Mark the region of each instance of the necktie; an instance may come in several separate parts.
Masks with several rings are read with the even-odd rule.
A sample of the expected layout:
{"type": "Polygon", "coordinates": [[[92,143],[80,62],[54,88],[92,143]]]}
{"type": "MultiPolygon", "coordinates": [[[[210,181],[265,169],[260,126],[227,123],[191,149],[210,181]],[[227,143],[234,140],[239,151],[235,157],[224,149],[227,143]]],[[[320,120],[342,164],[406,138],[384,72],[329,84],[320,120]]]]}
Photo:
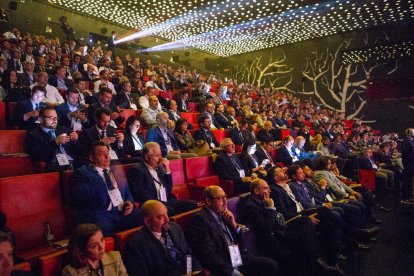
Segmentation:
{"type": "Polygon", "coordinates": [[[103,130],[101,132],[101,138],[107,137],[106,136],[106,132],[107,131],[103,130]]]}
{"type": "Polygon", "coordinates": [[[228,244],[228,245],[232,245],[234,242],[234,240],[231,234],[231,233],[228,228],[224,221],[222,216],[220,214],[218,217],[218,222],[225,235],[226,240],[228,244]]]}
{"type": "Polygon", "coordinates": [[[17,60],[15,65],[16,69],[15,67],[16,71],[19,71],[20,69],[20,65],[18,61],[17,60]]]}
{"type": "Polygon", "coordinates": [[[40,106],[39,107],[39,103],[36,103],[35,106],[35,110],[38,110],[40,106]]]}
{"type": "Polygon", "coordinates": [[[230,159],[233,164],[237,170],[241,170],[241,168],[238,163],[236,159],[235,159],[236,157],[232,155],[231,157],[230,155],[230,159]]]}
{"type": "Polygon", "coordinates": [[[54,129],[50,129],[52,130],[48,130],[50,131],[48,132],[51,137],[51,138],[56,139],[56,134],[54,129]]]}
{"type": "Polygon", "coordinates": [[[163,231],[162,234],[163,239],[164,237],[164,245],[171,257],[181,266],[183,263],[183,261],[181,257],[181,253],[179,249],[175,247],[167,231],[163,231]]]}
{"type": "Polygon", "coordinates": [[[105,180],[108,190],[113,190],[114,188],[114,187],[112,183],[108,169],[103,169],[103,173],[104,173],[105,180]]]}

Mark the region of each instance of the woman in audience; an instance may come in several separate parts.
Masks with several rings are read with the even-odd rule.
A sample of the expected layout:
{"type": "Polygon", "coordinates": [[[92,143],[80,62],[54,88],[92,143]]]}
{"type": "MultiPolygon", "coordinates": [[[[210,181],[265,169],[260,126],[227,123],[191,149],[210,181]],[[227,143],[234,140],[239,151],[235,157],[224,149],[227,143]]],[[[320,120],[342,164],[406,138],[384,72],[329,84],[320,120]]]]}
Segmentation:
{"type": "Polygon", "coordinates": [[[62,272],[62,276],[77,275],[90,275],[97,276],[108,275],[112,276],[123,275],[128,275],[125,268],[119,252],[117,251],[105,252],[105,243],[103,235],[100,228],[93,224],[80,224],[74,231],[69,242],[68,248],[68,252],[70,260],[70,265],[66,266],[62,272]]]}
{"type": "Polygon", "coordinates": [[[9,102],[16,102],[28,99],[30,96],[30,88],[26,87],[23,87],[18,83],[17,72],[12,70],[7,70],[3,72],[3,76],[1,82],[1,87],[2,87],[4,91],[5,97],[4,101],[9,102]]]}
{"type": "Polygon", "coordinates": [[[242,152],[240,155],[240,161],[246,173],[246,175],[251,175],[255,174],[259,177],[265,179],[266,179],[267,175],[267,173],[265,169],[265,166],[270,163],[270,160],[266,159],[264,159],[262,163],[259,163],[259,160],[255,153],[256,151],[256,144],[254,143],[245,142],[243,145],[242,152]]]}
{"type": "Polygon", "coordinates": [[[14,249],[12,237],[10,235],[3,232],[0,232],[0,275],[3,276],[15,276],[34,275],[36,275],[31,272],[29,272],[17,270],[13,270],[14,261],[13,260],[13,253],[14,249]]]}
{"type": "Polygon", "coordinates": [[[139,132],[141,125],[140,121],[137,116],[131,116],[126,120],[124,139],[124,152],[126,157],[123,163],[131,163],[142,162],[141,158],[142,156],[141,152],[144,144],[144,140],[142,135],[139,132]]]}
{"type": "Polygon", "coordinates": [[[188,129],[188,123],[186,119],[179,118],[176,122],[174,133],[174,137],[179,147],[182,152],[187,152],[194,153],[198,155],[209,155],[211,152],[208,145],[205,141],[201,141],[201,140],[196,142],[189,132],[188,129]]]}

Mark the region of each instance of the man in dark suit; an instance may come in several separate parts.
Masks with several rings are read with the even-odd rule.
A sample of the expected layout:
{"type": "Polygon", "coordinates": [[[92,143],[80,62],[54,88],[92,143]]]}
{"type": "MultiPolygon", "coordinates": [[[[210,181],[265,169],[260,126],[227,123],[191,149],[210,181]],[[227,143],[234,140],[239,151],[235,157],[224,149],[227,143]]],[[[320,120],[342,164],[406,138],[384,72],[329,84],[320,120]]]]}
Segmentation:
{"type": "Polygon", "coordinates": [[[20,129],[30,130],[36,127],[39,122],[39,112],[40,108],[44,105],[42,102],[46,94],[46,89],[42,86],[34,86],[31,91],[31,98],[20,102],[16,105],[13,116],[13,120],[14,124],[18,125],[20,129]]]}
{"type": "Polygon", "coordinates": [[[209,144],[210,148],[211,149],[215,149],[213,148],[219,147],[219,144],[215,137],[213,133],[210,129],[211,129],[211,119],[207,116],[200,116],[199,118],[199,122],[200,128],[194,132],[194,140],[199,141],[197,140],[202,140],[207,142],[209,144]]]}
{"type": "Polygon", "coordinates": [[[191,250],[186,240],[182,229],[177,223],[169,221],[167,209],[161,202],[154,200],[148,200],[141,206],[141,212],[144,222],[144,227],[138,231],[128,243],[123,253],[123,259],[129,275],[132,276],[150,276],[165,275],[178,276],[185,275],[189,272],[197,276],[197,272],[201,273],[201,267],[197,259],[191,255],[191,250]],[[191,271],[187,271],[187,264],[188,256],[191,256],[191,271]]]}
{"type": "Polygon", "coordinates": [[[7,67],[7,69],[14,71],[15,71],[18,73],[23,73],[23,68],[21,60],[20,61],[21,55],[20,50],[17,48],[15,48],[11,50],[12,59],[8,60],[7,67]]]}
{"type": "Polygon", "coordinates": [[[180,96],[177,97],[178,112],[184,112],[188,110],[189,110],[188,105],[188,99],[189,95],[187,91],[183,90],[185,91],[182,91],[180,96]]]}
{"type": "Polygon", "coordinates": [[[251,184],[251,192],[249,196],[242,201],[242,210],[247,223],[252,226],[254,232],[258,243],[259,250],[265,256],[273,258],[277,260],[282,268],[287,272],[294,273],[295,269],[299,269],[298,265],[309,265],[333,271],[337,270],[327,265],[320,255],[318,248],[318,243],[315,231],[310,220],[305,217],[301,217],[287,224],[282,214],[277,211],[274,201],[270,196],[270,188],[266,181],[261,179],[256,179],[251,184]],[[293,256],[285,253],[289,250],[293,252],[293,256]],[[300,257],[301,255],[307,258],[300,257]]]}
{"type": "Polygon", "coordinates": [[[211,128],[215,129],[219,129],[223,127],[219,124],[214,115],[214,104],[212,103],[206,103],[206,106],[205,111],[200,113],[200,118],[203,117],[207,117],[210,119],[211,123],[211,128]]]}
{"type": "Polygon", "coordinates": [[[34,63],[30,61],[25,61],[23,62],[24,72],[20,74],[18,74],[18,82],[23,86],[29,86],[33,85],[36,81],[36,76],[34,73],[34,63]]]}
{"type": "Polygon", "coordinates": [[[233,213],[227,209],[227,197],[221,187],[217,186],[209,186],[204,192],[206,206],[191,219],[188,229],[187,237],[194,254],[200,261],[203,267],[209,270],[212,275],[276,275],[277,271],[277,263],[271,259],[263,257],[256,257],[239,247],[241,230],[234,217],[233,213]]]}
{"type": "Polygon", "coordinates": [[[131,83],[128,81],[123,81],[122,84],[122,89],[118,94],[115,100],[116,101],[116,105],[120,108],[127,109],[132,109],[137,110],[139,106],[138,99],[138,95],[136,94],[131,94],[132,86],[131,88],[131,83]]]}
{"type": "Polygon", "coordinates": [[[83,74],[84,72],[84,67],[82,63],[81,65],[81,55],[78,53],[74,53],[72,57],[72,61],[70,65],[72,72],[79,72],[83,74]]]}
{"type": "Polygon", "coordinates": [[[56,106],[56,111],[58,115],[59,119],[58,125],[70,128],[75,131],[81,130],[89,127],[90,123],[85,114],[86,108],[84,105],[79,103],[79,99],[80,95],[79,90],[71,88],[66,92],[66,102],[56,106]]]}
{"type": "Polygon", "coordinates": [[[102,230],[104,236],[109,236],[118,231],[121,231],[142,225],[142,219],[138,209],[134,209],[133,199],[131,194],[122,169],[120,171],[115,168],[110,168],[110,159],[109,148],[102,141],[92,144],[89,156],[90,164],[85,165],[74,171],[71,186],[72,190],[72,212],[74,225],[85,223],[93,223],[99,226],[102,230]]]}
{"type": "Polygon", "coordinates": [[[65,91],[69,89],[73,84],[73,82],[72,80],[67,78],[66,75],[66,68],[63,66],[59,66],[55,67],[55,74],[50,76],[48,80],[48,83],[53,86],[60,90],[64,90],[65,91]]]}
{"type": "Polygon", "coordinates": [[[293,164],[293,163],[298,161],[298,158],[294,155],[293,155],[291,151],[294,143],[294,140],[292,136],[289,136],[285,137],[283,145],[277,150],[277,162],[283,162],[285,166],[288,166],[293,164]]]}
{"type": "Polygon", "coordinates": [[[237,146],[242,146],[244,142],[244,138],[242,134],[242,131],[248,127],[248,123],[247,119],[242,119],[238,124],[238,126],[236,126],[230,129],[229,132],[229,137],[232,139],[233,143],[237,146]]]}
{"type": "Polygon", "coordinates": [[[88,118],[92,126],[96,121],[95,119],[97,110],[101,108],[105,108],[110,110],[111,112],[111,125],[114,127],[118,127],[125,119],[122,115],[119,109],[115,104],[113,100],[112,92],[110,89],[106,88],[101,88],[99,94],[98,98],[98,102],[91,104],[88,109],[88,118]]]}
{"type": "Polygon", "coordinates": [[[228,129],[232,127],[233,127],[232,121],[224,114],[225,110],[224,105],[222,104],[218,104],[216,107],[216,111],[214,114],[214,116],[218,124],[219,125],[223,128],[228,129]]]}
{"type": "Polygon", "coordinates": [[[407,128],[405,131],[406,137],[403,141],[401,145],[401,155],[402,161],[404,168],[403,172],[404,176],[404,187],[403,185],[404,190],[403,195],[404,199],[408,199],[408,201],[402,201],[401,204],[410,204],[414,203],[414,128],[407,128]]]}
{"type": "Polygon", "coordinates": [[[374,162],[373,157],[373,152],[371,148],[367,148],[363,150],[363,154],[359,159],[359,168],[362,169],[367,170],[371,170],[375,171],[375,179],[376,183],[381,183],[380,185],[388,191],[395,191],[394,182],[394,172],[383,168],[379,165],[384,165],[382,164],[378,165],[374,162]]]}
{"type": "MultiPolygon", "coordinates": [[[[273,127],[272,123],[269,121],[265,121],[263,125],[264,127],[262,130],[261,128],[257,134],[257,139],[258,141],[262,141],[265,139],[271,139],[272,141],[276,141],[276,132],[277,132],[273,127]]],[[[280,134],[279,135],[280,137],[280,134]]]]}
{"type": "Polygon", "coordinates": [[[235,148],[234,144],[230,138],[224,138],[221,143],[221,148],[225,151],[218,155],[214,164],[215,170],[219,176],[220,179],[225,180],[230,180],[234,182],[235,190],[236,193],[247,192],[250,188],[250,183],[252,179],[248,171],[244,170],[238,156],[234,154],[235,152],[235,148]]]}
{"type": "Polygon", "coordinates": [[[87,156],[84,156],[91,151],[91,147],[93,143],[99,141],[110,147],[111,160],[117,160],[123,157],[123,145],[124,135],[121,133],[117,133],[115,128],[110,126],[111,116],[111,111],[104,108],[102,108],[97,111],[96,116],[96,125],[89,128],[83,131],[80,136],[78,144],[78,153],[81,160],[85,160],[87,156]]]}
{"type": "Polygon", "coordinates": [[[274,166],[276,166],[276,163],[271,154],[271,152],[274,148],[274,141],[268,138],[263,139],[265,140],[259,142],[256,148],[255,156],[256,155],[258,159],[258,161],[261,165],[265,159],[269,160],[270,161],[266,163],[265,169],[269,169],[274,166]]]}
{"type": "Polygon", "coordinates": [[[58,116],[55,109],[52,107],[47,107],[40,110],[39,119],[40,117],[40,124],[27,135],[26,140],[26,147],[31,158],[34,162],[46,162],[45,172],[60,171],[71,168],[73,159],[75,155],[75,143],[78,139],[78,134],[63,126],[58,126],[58,116]]]}
{"type": "Polygon", "coordinates": [[[137,201],[140,205],[144,203],[148,200],[158,200],[162,202],[167,206],[169,215],[172,215],[180,213],[193,209],[197,207],[197,203],[189,200],[177,200],[175,196],[171,193],[172,189],[172,180],[171,171],[169,167],[169,162],[166,158],[162,158],[160,147],[156,142],[147,142],[142,151],[144,162],[136,165],[136,166],[129,170],[128,175],[129,186],[135,201],[137,201]]]}

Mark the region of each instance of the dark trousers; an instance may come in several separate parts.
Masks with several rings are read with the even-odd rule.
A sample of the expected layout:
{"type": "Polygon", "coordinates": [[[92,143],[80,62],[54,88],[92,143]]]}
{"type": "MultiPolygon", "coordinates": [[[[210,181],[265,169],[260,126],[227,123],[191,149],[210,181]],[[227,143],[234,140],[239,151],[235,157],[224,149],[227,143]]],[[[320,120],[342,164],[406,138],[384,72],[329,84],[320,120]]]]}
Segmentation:
{"type": "Polygon", "coordinates": [[[242,254],[242,256],[243,266],[240,267],[236,270],[238,270],[244,275],[249,276],[276,276],[278,271],[278,266],[277,262],[269,258],[263,257],[257,257],[250,254],[242,254]]]}

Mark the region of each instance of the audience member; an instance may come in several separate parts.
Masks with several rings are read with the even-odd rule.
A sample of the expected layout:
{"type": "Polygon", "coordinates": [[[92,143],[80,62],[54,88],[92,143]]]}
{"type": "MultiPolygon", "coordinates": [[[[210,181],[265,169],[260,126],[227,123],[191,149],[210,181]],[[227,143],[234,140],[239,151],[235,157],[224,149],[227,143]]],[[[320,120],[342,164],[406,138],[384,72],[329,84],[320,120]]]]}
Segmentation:
{"type": "Polygon", "coordinates": [[[36,127],[40,123],[39,118],[39,112],[40,108],[44,106],[43,100],[45,96],[47,90],[42,86],[34,86],[31,90],[31,95],[30,99],[25,100],[18,102],[15,108],[13,116],[13,120],[14,124],[18,125],[20,129],[30,130],[36,127]]]}
{"type": "Polygon", "coordinates": [[[58,115],[58,125],[63,126],[70,128],[74,131],[81,130],[90,127],[90,122],[86,116],[86,106],[79,102],[80,95],[79,91],[75,88],[70,88],[66,93],[66,102],[56,106],[56,111],[58,115]]]}
{"type": "Polygon", "coordinates": [[[124,148],[125,160],[123,163],[136,163],[142,161],[141,156],[142,158],[142,151],[144,144],[144,140],[143,136],[139,133],[141,126],[141,124],[137,116],[130,116],[127,120],[125,126],[125,131],[123,144],[124,148]]]}
{"type": "Polygon", "coordinates": [[[197,142],[201,140],[207,142],[211,150],[219,147],[219,144],[211,130],[211,119],[207,116],[201,116],[200,114],[199,121],[199,129],[194,132],[194,138],[197,142]]]}

